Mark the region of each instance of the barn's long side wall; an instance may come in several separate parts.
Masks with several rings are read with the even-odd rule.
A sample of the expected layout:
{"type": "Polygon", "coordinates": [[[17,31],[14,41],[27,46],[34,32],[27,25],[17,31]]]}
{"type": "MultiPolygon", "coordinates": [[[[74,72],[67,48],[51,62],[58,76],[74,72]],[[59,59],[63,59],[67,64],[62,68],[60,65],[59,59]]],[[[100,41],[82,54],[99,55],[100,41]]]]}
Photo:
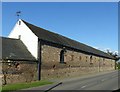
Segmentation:
{"type": "MultiPolygon", "coordinates": [[[[92,55],[87,55],[85,54],[72,51],[67,50],[67,51],[65,54],[65,60],[66,64],[61,64],[60,61],[60,52],[62,49],[49,46],[45,45],[42,45],[42,52],[41,50],[42,57],[42,61],[41,78],[44,79],[49,79],[62,78],[66,78],[76,76],[81,76],[85,74],[92,73],[100,72],[105,71],[114,70],[115,68],[114,69],[115,64],[114,60],[102,58],[100,57],[92,56],[92,59],[90,63],[90,56],[92,55]]],[[[5,61],[3,60],[0,64],[0,65],[2,64],[2,70],[3,74],[1,74],[2,82],[2,84],[9,84],[16,83],[27,82],[36,81],[38,78],[38,71],[37,69],[38,67],[36,62],[24,61],[10,61],[12,62],[5,61]],[[7,62],[5,63],[1,63],[3,62],[7,62]]]]}
{"type": "Polygon", "coordinates": [[[114,70],[115,64],[114,60],[104,58],[95,56],[92,56],[92,59],[90,63],[90,56],[92,55],[89,55],[77,52],[67,50],[67,52],[65,54],[65,60],[66,64],[61,64],[60,61],[60,53],[61,49],[60,48],[50,47],[52,46],[43,45],[42,48],[42,72],[41,76],[42,74],[42,79],[55,78],[69,77],[76,76],[80,76],[84,74],[98,72],[106,71],[110,70],[114,70]]]}

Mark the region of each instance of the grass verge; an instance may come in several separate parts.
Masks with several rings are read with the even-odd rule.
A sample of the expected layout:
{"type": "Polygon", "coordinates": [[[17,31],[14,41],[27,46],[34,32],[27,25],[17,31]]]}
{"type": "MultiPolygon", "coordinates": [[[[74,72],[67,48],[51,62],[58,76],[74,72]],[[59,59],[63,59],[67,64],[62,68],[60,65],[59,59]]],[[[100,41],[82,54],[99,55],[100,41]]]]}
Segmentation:
{"type": "Polygon", "coordinates": [[[28,83],[24,83],[12,84],[2,86],[2,91],[0,92],[7,92],[14,91],[27,88],[35,87],[49,84],[50,84],[54,83],[46,80],[42,80],[40,81],[32,82],[28,83]]]}

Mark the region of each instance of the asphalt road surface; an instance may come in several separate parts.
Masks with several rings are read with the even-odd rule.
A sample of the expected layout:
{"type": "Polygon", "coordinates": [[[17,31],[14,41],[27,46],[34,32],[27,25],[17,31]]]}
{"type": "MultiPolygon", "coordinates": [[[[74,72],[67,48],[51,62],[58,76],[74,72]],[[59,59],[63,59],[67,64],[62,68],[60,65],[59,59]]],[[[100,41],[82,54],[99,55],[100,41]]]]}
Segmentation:
{"type": "MultiPolygon", "coordinates": [[[[119,79],[118,76],[120,77],[120,71],[118,73],[118,70],[115,71],[103,72],[102,72],[95,74],[86,75],[81,77],[71,78],[64,79],[60,80],[53,80],[56,82],[53,84],[47,85],[38,87],[30,88],[17,91],[18,92],[57,92],[55,91],[60,92],[67,92],[65,91],[75,92],[75,90],[78,90],[80,92],[89,90],[87,91],[90,92],[95,92],[93,91],[97,92],[95,91],[100,92],[113,92],[111,91],[116,90],[120,88],[120,85],[118,85],[120,81],[120,78],[119,79]],[[59,83],[62,82],[62,84],[59,83]],[[59,84],[61,85],[58,85],[59,84]],[[106,90],[108,91],[105,91],[106,90]]],[[[120,92],[120,91],[116,91],[119,92],[120,92]]]]}
{"type": "Polygon", "coordinates": [[[120,71],[118,74],[118,71],[113,71],[111,72],[102,74],[88,77],[84,78],[79,78],[72,80],[69,79],[65,81],[66,80],[62,81],[62,84],[52,89],[53,90],[115,90],[119,89],[118,84],[119,79],[118,77],[120,73],[120,71]]]}

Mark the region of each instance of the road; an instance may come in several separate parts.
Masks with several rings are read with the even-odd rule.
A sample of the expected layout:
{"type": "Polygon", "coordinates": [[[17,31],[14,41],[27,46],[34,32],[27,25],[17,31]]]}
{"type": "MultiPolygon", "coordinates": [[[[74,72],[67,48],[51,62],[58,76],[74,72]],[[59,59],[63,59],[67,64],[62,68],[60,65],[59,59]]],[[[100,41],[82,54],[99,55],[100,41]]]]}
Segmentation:
{"type": "Polygon", "coordinates": [[[91,89],[91,92],[93,92],[94,89],[95,91],[98,90],[98,91],[100,90],[104,90],[104,91],[105,92],[105,90],[106,90],[110,90],[106,92],[112,92],[112,90],[116,90],[120,88],[120,85],[118,88],[118,81],[120,81],[118,77],[118,74],[120,78],[120,72],[119,70],[119,74],[117,70],[116,71],[102,72],[95,74],[86,75],[81,77],[74,78],[70,78],[59,80],[57,80],[57,84],[56,83],[51,85],[41,86],[43,87],[38,87],[30,88],[19,91],[17,92],[22,92],[20,91],[25,92],[23,91],[28,92],[34,92],[32,91],[39,92],[56,92],[56,91],[60,92],[64,92],[66,89],[66,91],[69,90],[70,92],[74,92],[76,90],[80,91],[81,90],[88,90],[88,92],[90,92],[91,89]],[[61,85],[55,87],[55,85],[57,85],[58,83],[62,82],[62,84],[59,84],[61,85]],[[47,90],[49,91],[46,91],[47,90]]]}
{"type": "Polygon", "coordinates": [[[82,78],[72,79],[74,80],[69,79],[65,81],[65,80],[62,82],[64,83],[52,89],[53,90],[115,90],[119,88],[118,85],[118,78],[119,80],[118,75],[118,71],[111,71],[113,72],[101,74],[92,76],[89,76],[85,78],[84,77],[82,78]]]}

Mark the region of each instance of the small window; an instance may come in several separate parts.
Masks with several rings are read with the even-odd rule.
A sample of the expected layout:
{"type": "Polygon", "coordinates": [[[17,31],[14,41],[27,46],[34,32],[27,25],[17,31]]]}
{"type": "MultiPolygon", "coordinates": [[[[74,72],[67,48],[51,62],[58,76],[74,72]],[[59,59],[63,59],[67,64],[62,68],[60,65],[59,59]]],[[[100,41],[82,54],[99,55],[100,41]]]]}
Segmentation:
{"type": "Polygon", "coordinates": [[[21,25],[21,21],[19,21],[19,25],[21,25]]]}
{"type": "Polygon", "coordinates": [[[79,60],[81,60],[81,56],[79,56],[79,60]]]}
{"type": "Polygon", "coordinates": [[[87,63],[87,58],[88,58],[86,55],[86,61],[87,63]]]}
{"type": "Polygon", "coordinates": [[[66,55],[64,55],[66,51],[64,48],[62,51],[61,49],[60,56],[60,63],[65,64],[67,63],[65,62],[64,61],[64,56],[66,55]]]}
{"type": "Polygon", "coordinates": [[[55,64],[54,66],[53,64],[53,68],[56,68],[55,64]]]}
{"type": "Polygon", "coordinates": [[[112,63],[111,66],[113,66],[112,63]]]}
{"type": "Polygon", "coordinates": [[[21,35],[18,35],[18,39],[21,39],[21,35]]]}
{"type": "Polygon", "coordinates": [[[90,62],[90,65],[93,65],[93,62],[90,62]]]}
{"type": "Polygon", "coordinates": [[[74,55],[71,55],[71,61],[75,60],[74,59],[74,55]]]}
{"type": "Polygon", "coordinates": [[[90,65],[92,65],[93,64],[92,57],[91,55],[90,57],[90,65]]]}
{"type": "Polygon", "coordinates": [[[92,56],[90,56],[90,60],[92,60],[92,56]]]}

